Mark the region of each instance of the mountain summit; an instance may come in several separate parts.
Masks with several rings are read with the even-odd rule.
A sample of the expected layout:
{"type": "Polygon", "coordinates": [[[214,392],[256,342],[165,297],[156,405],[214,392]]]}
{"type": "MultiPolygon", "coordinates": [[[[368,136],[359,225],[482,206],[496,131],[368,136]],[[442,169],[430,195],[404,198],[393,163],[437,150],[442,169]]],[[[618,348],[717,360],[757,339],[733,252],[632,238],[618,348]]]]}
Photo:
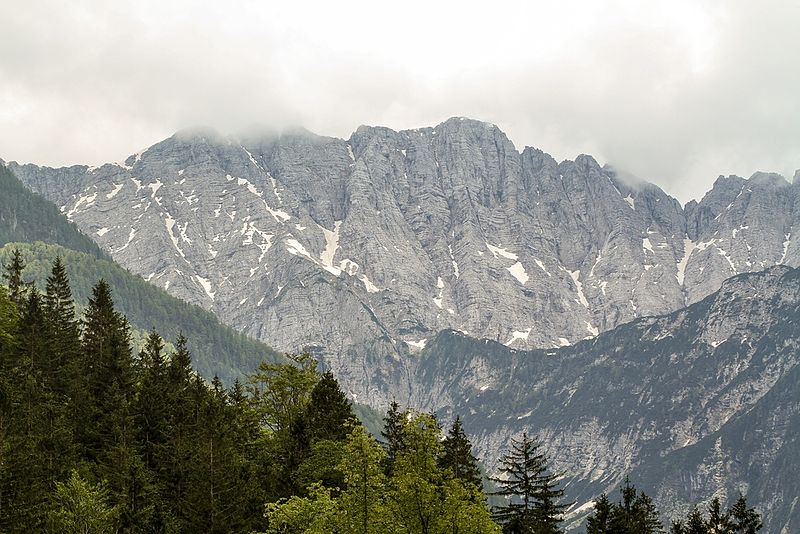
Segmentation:
{"type": "Polygon", "coordinates": [[[638,317],[668,313],[698,301],[718,289],[727,277],[777,264],[799,265],[800,258],[793,228],[800,214],[800,185],[766,175],[720,178],[701,201],[682,205],[653,184],[635,183],[585,154],[561,163],[537,148],[518,150],[496,125],[455,117],[434,127],[400,131],[363,125],[346,140],[297,131],[235,139],[200,130],[181,132],[118,164],[56,169],[11,163],[10,168],[30,187],[48,198],[120,263],[177,296],[214,311],[223,321],[283,351],[311,348],[320,354],[359,401],[378,403],[411,395],[414,357],[440,330],[453,329],[520,349],[568,346],[638,317]]]}

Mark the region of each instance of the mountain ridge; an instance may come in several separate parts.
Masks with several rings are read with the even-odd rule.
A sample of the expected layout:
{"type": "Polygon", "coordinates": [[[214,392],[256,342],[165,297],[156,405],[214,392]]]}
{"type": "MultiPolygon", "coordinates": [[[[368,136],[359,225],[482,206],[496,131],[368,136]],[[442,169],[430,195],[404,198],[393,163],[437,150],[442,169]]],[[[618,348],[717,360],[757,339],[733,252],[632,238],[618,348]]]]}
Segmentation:
{"type": "Polygon", "coordinates": [[[303,132],[237,139],[210,133],[184,132],[160,142],[116,165],[51,169],[9,164],[27,185],[51,200],[125,266],[183,299],[214,311],[225,323],[284,351],[312,348],[340,375],[352,394],[376,405],[409,391],[414,356],[440,329],[458,329],[520,348],[570,345],[638,317],[671,312],[711,294],[729,276],[779,263],[800,265],[800,252],[792,229],[800,211],[799,188],[759,177],[720,179],[704,198],[685,207],[654,184],[638,183],[585,155],[559,162],[539,149],[527,147],[520,152],[496,125],[455,117],[433,127],[399,131],[362,125],[346,140],[303,132]]]}

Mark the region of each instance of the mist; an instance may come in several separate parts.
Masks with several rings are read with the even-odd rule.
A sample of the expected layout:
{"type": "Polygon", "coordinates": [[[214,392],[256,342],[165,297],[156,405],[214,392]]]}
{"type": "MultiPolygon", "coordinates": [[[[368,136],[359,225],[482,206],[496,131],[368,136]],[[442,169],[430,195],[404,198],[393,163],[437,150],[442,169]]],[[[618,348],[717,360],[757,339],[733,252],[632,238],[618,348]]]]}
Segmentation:
{"type": "Polygon", "coordinates": [[[791,0],[758,2],[558,2],[433,3],[412,1],[401,4],[297,2],[287,5],[248,1],[220,2],[165,1],[110,2],[99,1],[2,3],[0,11],[5,26],[0,42],[0,158],[56,166],[117,161],[184,128],[203,125],[227,133],[301,125],[320,134],[347,138],[361,123],[398,129],[432,126],[451,116],[465,116],[496,123],[518,147],[536,146],[562,160],[583,153],[660,186],[683,202],[700,197],[721,173],[748,176],[757,170],[777,172],[789,178],[800,165],[800,63],[794,31],[800,21],[800,3],[791,0]]]}

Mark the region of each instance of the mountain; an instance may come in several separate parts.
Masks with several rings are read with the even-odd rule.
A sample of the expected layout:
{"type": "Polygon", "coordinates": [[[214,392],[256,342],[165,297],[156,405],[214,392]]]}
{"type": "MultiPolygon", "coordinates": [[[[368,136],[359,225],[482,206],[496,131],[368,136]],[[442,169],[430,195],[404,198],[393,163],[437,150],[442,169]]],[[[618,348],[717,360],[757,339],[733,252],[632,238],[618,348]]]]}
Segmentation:
{"type": "Polygon", "coordinates": [[[797,463],[800,434],[800,300],[800,270],[778,265],[761,272],[738,275],[724,282],[720,290],[697,303],[669,315],[639,319],[576,345],[552,350],[520,351],[489,340],[476,340],[457,332],[441,332],[421,353],[414,404],[436,411],[444,421],[459,413],[483,458],[496,459],[510,438],[527,431],[542,438],[556,470],[564,472],[568,499],[575,499],[573,519],[579,519],[599,492],[612,492],[626,474],[651,497],[666,516],[685,515],[691,505],[718,496],[724,501],[737,499],[739,490],[763,513],[767,534],[800,530],[800,467],[797,463]]]}
{"type": "Polygon", "coordinates": [[[187,345],[192,355],[194,368],[203,376],[209,379],[216,375],[230,385],[236,378],[244,379],[247,374],[255,370],[261,361],[280,361],[283,357],[270,348],[220,323],[210,312],[176,298],[108,260],[99,259],[91,255],[40,242],[31,244],[13,243],[0,248],[0,264],[7,264],[14,249],[20,250],[26,262],[25,279],[39,282],[42,289],[56,255],[60,255],[65,262],[76,302],[81,309],[85,306],[94,285],[102,278],[110,284],[118,311],[123,313],[140,337],[155,327],[166,340],[174,342],[181,331],[188,339],[187,345]]]}
{"type": "Polygon", "coordinates": [[[80,232],[75,224],[68,221],[55,205],[37,194],[33,193],[18,180],[11,171],[6,168],[0,159],[0,246],[13,242],[26,242],[41,241],[52,244],[60,244],[68,248],[89,254],[99,259],[110,259],[93,240],[80,232]]]}
{"type": "Polygon", "coordinates": [[[49,199],[125,267],[180,298],[212,310],[225,324],[287,352],[310,348],[322,356],[357,400],[377,405],[415,395],[416,354],[442,330],[454,329],[521,349],[572,345],[641,316],[669,313],[706,297],[731,276],[781,263],[798,266],[800,257],[794,226],[800,214],[799,187],[776,175],[758,173],[751,178],[721,177],[704,199],[683,206],[656,186],[631,179],[585,155],[560,163],[539,149],[527,147],[520,153],[496,125],[455,117],[435,127],[402,131],[362,126],[346,140],[319,136],[301,129],[233,139],[207,130],[183,131],[119,163],[56,169],[12,163],[8,165],[26,185],[49,199]]]}

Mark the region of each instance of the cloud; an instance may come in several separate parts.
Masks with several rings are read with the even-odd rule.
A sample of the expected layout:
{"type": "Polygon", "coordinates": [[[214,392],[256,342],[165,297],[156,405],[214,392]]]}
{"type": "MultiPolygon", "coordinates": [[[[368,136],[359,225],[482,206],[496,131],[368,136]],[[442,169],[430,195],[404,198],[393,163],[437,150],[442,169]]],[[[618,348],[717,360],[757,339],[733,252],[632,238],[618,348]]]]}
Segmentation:
{"type": "Polygon", "coordinates": [[[792,0],[759,2],[674,0],[670,2],[593,1],[476,3],[407,1],[401,4],[366,2],[216,2],[139,0],[118,2],[87,1],[57,2],[32,1],[0,8],[5,30],[0,45],[0,157],[53,165],[116,161],[185,127],[207,124],[225,132],[258,125],[274,128],[300,124],[319,133],[347,137],[359,124],[378,124],[400,129],[434,124],[454,114],[496,122],[518,146],[534,145],[563,160],[585,152],[657,184],[684,201],[701,195],[719,174],[774,170],[790,177],[800,163],[800,56],[795,53],[794,26],[800,18],[800,4],[792,0]]]}

